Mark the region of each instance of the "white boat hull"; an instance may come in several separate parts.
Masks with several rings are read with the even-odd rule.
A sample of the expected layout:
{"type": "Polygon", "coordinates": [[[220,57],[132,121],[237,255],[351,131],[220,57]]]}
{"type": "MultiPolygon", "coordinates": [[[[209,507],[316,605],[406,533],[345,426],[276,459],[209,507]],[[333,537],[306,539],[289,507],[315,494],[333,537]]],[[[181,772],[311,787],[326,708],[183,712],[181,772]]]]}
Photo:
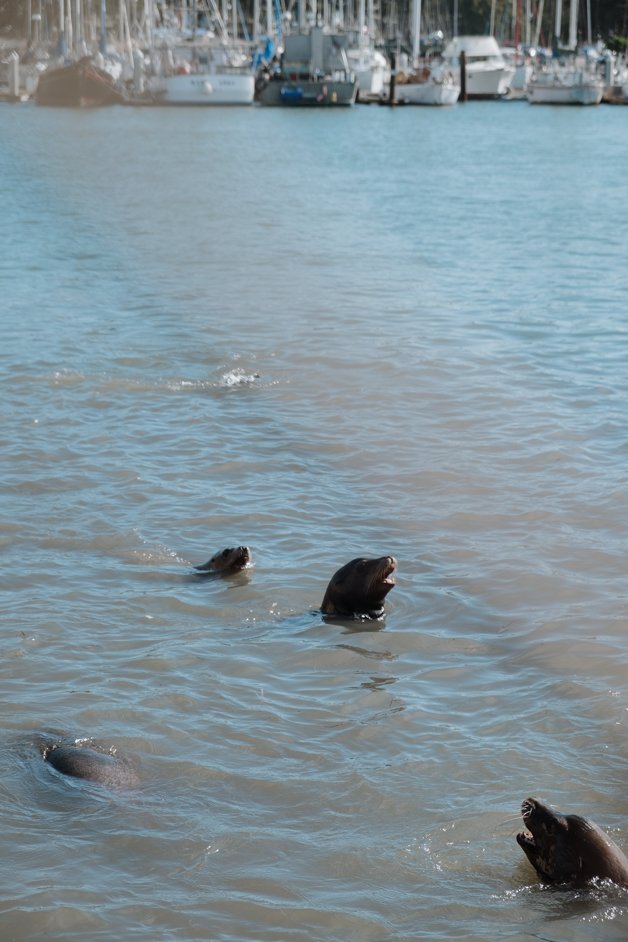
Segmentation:
{"type": "Polygon", "coordinates": [[[533,73],[533,67],[528,63],[520,63],[515,65],[515,71],[508,90],[505,96],[510,100],[525,100],[527,95],[527,89],[533,73]]]}
{"type": "Polygon", "coordinates": [[[395,101],[401,104],[433,106],[444,106],[456,104],[460,94],[460,85],[425,82],[414,84],[409,83],[395,86],[395,101]]]}
{"type": "Polygon", "coordinates": [[[514,69],[509,66],[495,66],[489,63],[477,62],[479,63],[467,63],[466,70],[466,90],[468,98],[478,98],[485,99],[502,97],[507,94],[514,74],[514,69]]]}
{"type": "Polygon", "coordinates": [[[539,82],[532,80],[528,86],[527,95],[528,101],[533,104],[576,105],[599,105],[603,97],[604,87],[602,81],[592,80],[584,80],[545,82],[539,82]]]}
{"type": "Polygon", "coordinates": [[[367,49],[356,49],[347,51],[348,62],[358,82],[358,97],[367,100],[379,97],[383,97],[386,84],[390,76],[390,69],[384,56],[376,50],[367,49]]]}
{"type": "Polygon", "coordinates": [[[160,78],[151,84],[150,90],[159,103],[171,105],[200,106],[225,105],[251,105],[254,99],[255,87],[255,80],[252,72],[233,70],[235,71],[216,72],[212,71],[186,74],[177,74],[160,78]]]}

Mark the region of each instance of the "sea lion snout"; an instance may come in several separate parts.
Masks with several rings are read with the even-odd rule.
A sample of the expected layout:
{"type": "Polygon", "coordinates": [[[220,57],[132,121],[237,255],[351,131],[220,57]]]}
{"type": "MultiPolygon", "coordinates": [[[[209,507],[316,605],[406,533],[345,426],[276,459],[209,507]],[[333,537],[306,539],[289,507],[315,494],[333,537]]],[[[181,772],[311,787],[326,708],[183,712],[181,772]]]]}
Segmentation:
{"type": "Polygon", "coordinates": [[[522,802],[521,811],[522,817],[525,822],[529,816],[532,812],[535,804],[535,800],[531,798],[527,798],[522,802]]]}

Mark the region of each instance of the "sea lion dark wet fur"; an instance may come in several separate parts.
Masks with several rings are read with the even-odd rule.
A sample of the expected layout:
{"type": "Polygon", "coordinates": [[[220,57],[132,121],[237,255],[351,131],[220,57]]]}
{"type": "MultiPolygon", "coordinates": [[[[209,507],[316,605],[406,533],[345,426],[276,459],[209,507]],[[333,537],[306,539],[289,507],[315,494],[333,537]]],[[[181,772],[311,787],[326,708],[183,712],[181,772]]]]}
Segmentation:
{"type": "Polygon", "coordinates": [[[577,815],[565,814],[556,811],[534,798],[527,798],[522,805],[522,816],[526,829],[517,835],[517,841],[543,882],[555,884],[567,883],[581,885],[595,878],[628,885],[628,860],[619,847],[594,823],[577,815]]]}
{"type": "Polygon", "coordinates": [[[395,584],[393,574],[396,568],[396,559],[390,555],[375,559],[357,558],[352,560],[337,571],[331,578],[321,605],[321,611],[328,616],[365,616],[378,619],[384,612],[384,600],[395,584]]]}
{"type": "Polygon", "coordinates": [[[225,575],[238,572],[247,567],[251,561],[251,555],[250,550],[246,545],[233,548],[226,548],[214,554],[206,563],[194,567],[195,571],[200,575],[207,575],[218,574],[225,575]]]}
{"type": "Polygon", "coordinates": [[[129,760],[118,755],[115,750],[107,749],[90,742],[80,741],[76,742],[66,742],[45,746],[41,749],[44,760],[49,763],[60,773],[115,788],[129,788],[140,784],[137,772],[129,760]]]}

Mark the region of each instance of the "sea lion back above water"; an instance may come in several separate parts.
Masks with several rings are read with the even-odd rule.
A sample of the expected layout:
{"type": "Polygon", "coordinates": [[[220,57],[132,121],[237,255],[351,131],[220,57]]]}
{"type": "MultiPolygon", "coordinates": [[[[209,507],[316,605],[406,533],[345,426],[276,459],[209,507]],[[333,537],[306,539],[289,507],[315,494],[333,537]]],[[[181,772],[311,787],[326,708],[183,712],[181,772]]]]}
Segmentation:
{"type": "Polygon", "coordinates": [[[390,555],[376,559],[358,558],[352,560],[339,569],[330,580],[321,605],[321,611],[328,616],[366,616],[372,618],[380,618],[384,612],[384,600],[395,584],[393,573],[396,568],[396,559],[390,555]]]}
{"type": "Polygon", "coordinates": [[[59,772],[66,775],[95,782],[110,787],[130,788],[139,784],[139,777],[131,762],[127,759],[118,755],[114,750],[101,747],[93,743],[79,740],[74,742],[63,742],[41,747],[42,757],[59,772]]]}
{"type": "Polygon", "coordinates": [[[517,841],[542,880],[554,884],[567,883],[582,885],[593,879],[610,880],[616,883],[628,885],[628,860],[617,844],[594,823],[577,815],[565,814],[556,811],[534,798],[527,798],[522,805],[522,815],[526,829],[517,835],[517,841]]]}
{"type": "Polygon", "coordinates": [[[226,548],[214,554],[206,563],[194,567],[195,571],[200,575],[210,575],[215,574],[226,575],[238,572],[250,565],[251,559],[251,553],[249,547],[245,546],[230,548],[226,548]]]}

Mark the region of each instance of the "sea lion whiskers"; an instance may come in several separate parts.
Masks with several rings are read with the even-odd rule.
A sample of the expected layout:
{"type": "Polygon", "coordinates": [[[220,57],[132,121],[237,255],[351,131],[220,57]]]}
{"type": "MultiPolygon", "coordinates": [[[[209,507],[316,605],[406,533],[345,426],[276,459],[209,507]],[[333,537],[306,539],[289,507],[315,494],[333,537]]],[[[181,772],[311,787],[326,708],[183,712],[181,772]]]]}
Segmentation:
{"type": "Polygon", "coordinates": [[[507,817],[501,820],[497,823],[496,827],[502,827],[509,826],[515,823],[519,823],[520,814],[514,814],[507,817]]]}

